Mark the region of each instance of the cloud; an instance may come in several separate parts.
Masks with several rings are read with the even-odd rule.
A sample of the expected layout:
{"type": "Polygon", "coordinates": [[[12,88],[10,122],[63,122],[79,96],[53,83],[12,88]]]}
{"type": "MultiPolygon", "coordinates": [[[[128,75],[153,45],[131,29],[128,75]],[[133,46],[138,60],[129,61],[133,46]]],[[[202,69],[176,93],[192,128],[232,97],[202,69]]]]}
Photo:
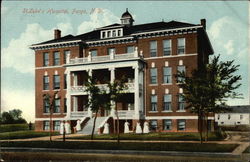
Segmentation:
{"type": "MultiPolygon", "coordinates": [[[[4,48],[3,47],[1,51],[2,57],[1,64],[2,68],[13,68],[19,72],[24,73],[34,73],[34,66],[35,58],[34,51],[30,49],[29,48],[30,45],[48,40],[53,39],[53,32],[54,28],[49,30],[44,29],[43,27],[36,23],[32,24],[28,24],[25,31],[16,39],[12,39],[9,43],[8,47],[4,48]]],[[[61,30],[62,30],[62,36],[71,33],[73,29],[70,23],[60,23],[55,26],[61,30]]]]}
{"type": "Polygon", "coordinates": [[[229,40],[229,42],[228,40],[224,46],[223,46],[227,52],[225,52],[229,55],[232,55],[234,52],[234,46],[233,48],[234,45],[233,40],[229,40]]]}
{"type": "Polygon", "coordinates": [[[77,30],[77,34],[80,34],[91,31],[96,28],[112,24],[113,23],[118,23],[120,22],[120,18],[116,16],[110,11],[106,9],[102,9],[102,12],[100,13],[95,12],[91,14],[90,15],[90,19],[89,21],[85,21],[79,25],[77,30]]]}
{"type": "Polygon", "coordinates": [[[18,109],[22,110],[23,114],[21,115],[28,121],[26,122],[33,121],[34,121],[35,117],[35,95],[34,91],[25,91],[25,92],[15,89],[14,91],[9,89],[5,89],[1,91],[1,96],[5,96],[3,97],[1,97],[1,111],[8,111],[14,109],[18,109]]]}
{"type": "Polygon", "coordinates": [[[240,51],[248,46],[247,45],[247,44],[241,42],[247,42],[247,34],[246,36],[247,31],[245,31],[245,24],[239,21],[228,16],[225,16],[213,22],[210,27],[207,31],[209,35],[211,41],[214,48],[215,53],[219,53],[225,56],[230,55],[239,55],[240,51]]]}

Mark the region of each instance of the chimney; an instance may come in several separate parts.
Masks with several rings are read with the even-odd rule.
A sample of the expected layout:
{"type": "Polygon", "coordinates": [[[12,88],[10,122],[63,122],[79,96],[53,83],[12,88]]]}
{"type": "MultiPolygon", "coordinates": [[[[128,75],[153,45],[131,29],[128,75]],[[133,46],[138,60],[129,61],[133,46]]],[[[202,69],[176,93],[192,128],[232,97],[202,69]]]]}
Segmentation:
{"type": "Polygon", "coordinates": [[[206,30],[206,19],[202,19],[200,20],[202,27],[203,25],[204,30],[206,30]]]}
{"type": "Polygon", "coordinates": [[[59,29],[55,29],[54,32],[54,39],[58,39],[61,38],[61,31],[59,29]]]}

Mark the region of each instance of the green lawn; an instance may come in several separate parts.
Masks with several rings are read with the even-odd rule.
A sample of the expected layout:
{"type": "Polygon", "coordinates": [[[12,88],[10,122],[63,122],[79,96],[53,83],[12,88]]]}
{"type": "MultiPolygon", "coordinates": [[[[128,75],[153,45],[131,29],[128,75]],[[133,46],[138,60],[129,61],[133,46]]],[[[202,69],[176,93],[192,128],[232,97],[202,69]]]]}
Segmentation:
{"type": "Polygon", "coordinates": [[[235,149],[238,145],[236,144],[224,144],[206,143],[202,144],[196,143],[155,143],[125,142],[119,144],[115,142],[94,142],[68,141],[65,142],[61,141],[51,141],[53,142],[47,141],[10,141],[6,142],[1,142],[1,147],[22,147],[43,148],[48,148],[81,149],[89,149],[110,150],[133,150],[154,151],[178,151],[199,152],[230,152],[235,149]]]}
{"type": "MultiPolygon", "coordinates": [[[[49,132],[43,132],[27,131],[17,131],[13,132],[8,132],[0,133],[0,140],[11,139],[25,139],[29,138],[38,137],[49,136],[49,132]]],[[[51,134],[53,135],[57,135],[60,133],[56,132],[54,133],[51,134]]]]}
{"type": "MultiPolygon", "coordinates": [[[[177,132],[179,133],[173,132],[169,133],[158,133],[140,134],[121,134],[120,137],[121,140],[177,140],[194,141],[198,141],[200,140],[200,136],[199,133],[185,133],[177,132]]],[[[222,140],[225,138],[225,134],[223,133],[217,133],[211,132],[213,133],[209,133],[209,140],[212,141],[222,140]]],[[[95,135],[95,139],[98,140],[115,140],[117,137],[117,135],[95,135]]],[[[74,139],[86,139],[86,140],[90,139],[90,136],[83,136],[79,137],[69,137],[67,138],[74,139]]]]}
{"type": "MultiPolygon", "coordinates": [[[[20,131],[29,130],[29,128],[28,124],[1,124],[0,127],[0,133],[7,132],[20,131]]],[[[33,127],[34,125],[32,125],[32,129],[34,129],[34,127],[33,127]]]]}

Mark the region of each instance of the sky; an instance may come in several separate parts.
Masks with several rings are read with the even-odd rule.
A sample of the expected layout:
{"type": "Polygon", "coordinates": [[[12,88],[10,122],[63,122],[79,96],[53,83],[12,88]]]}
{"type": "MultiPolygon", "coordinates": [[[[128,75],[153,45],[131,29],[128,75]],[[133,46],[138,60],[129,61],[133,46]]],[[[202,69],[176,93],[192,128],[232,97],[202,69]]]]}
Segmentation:
{"type": "Polygon", "coordinates": [[[34,63],[35,61],[34,52],[28,47],[33,44],[48,40],[53,39],[53,31],[57,28],[62,31],[62,36],[69,34],[75,35],[90,31],[96,28],[114,23],[120,23],[120,17],[127,7],[135,20],[134,24],[139,24],[157,22],[164,20],[165,22],[173,20],[191,23],[195,24],[199,24],[201,19],[205,18],[207,23],[207,32],[213,47],[216,55],[220,54],[222,61],[233,60],[240,65],[237,75],[242,75],[242,85],[237,91],[243,94],[244,99],[230,99],[227,105],[244,105],[249,104],[249,69],[248,65],[249,59],[249,24],[249,12],[250,6],[247,1],[205,1],[201,2],[197,1],[153,1],[123,1],[119,2],[113,1],[21,1],[2,1],[1,10],[1,111],[7,111],[15,108],[22,109],[24,118],[28,121],[34,121],[35,103],[35,86],[34,63]]]}

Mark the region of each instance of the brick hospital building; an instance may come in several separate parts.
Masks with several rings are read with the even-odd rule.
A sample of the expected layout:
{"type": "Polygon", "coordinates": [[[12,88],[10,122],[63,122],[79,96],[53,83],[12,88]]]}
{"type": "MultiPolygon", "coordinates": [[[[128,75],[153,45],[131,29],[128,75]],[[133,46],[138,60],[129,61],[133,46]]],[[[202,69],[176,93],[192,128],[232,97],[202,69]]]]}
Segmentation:
{"type": "MultiPolygon", "coordinates": [[[[179,87],[175,77],[176,71],[185,71],[186,75],[190,75],[192,70],[198,68],[202,65],[208,63],[208,56],[214,53],[206,31],[206,20],[202,19],[199,24],[193,24],[175,21],[163,22],[165,21],[134,25],[134,20],[130,13],[127,11],[121,15],[121,22],[101,27],[89,32],[74,36],[72,35],[61,36],[61,32],[58,28],[54,32],[54,39],[40,43],[31,45],[31,49],[35,50],[35,83],[36,87],[35,92],[36,107],[35,120],[36,130],[49,130],[49,104],[43,99],[43,95],[48,93],[52,96],[58,90],[54,104],[53,115],[53,130],[60,130],[60,121],[69,121],[72,128],[76,126],[76,121],[80,119],[82,131],[91,125],[93,118],[93,112],[85,105],[89,98],[88,94],[85,90],[84,84],[86,80],[87,73],[97,80],[97,86],[101,88],[107,88],[107,83],[126,76],[126,84],[128,87],[123,101],[117,103],[119,118],[122,132],[125,120],[130,123],[130,130],[134,132],[137,122],[140,121],[142,128],[145,121],[149,123],[151,131],[168,132],[197,132],[198,118],[196,114],[191,113],[185,109],[185,103],[180,94],[184,92],[179,87]]],[[[101,132],[105,121],[112,127],[113,121],[118,119],[114,115],[114,110],[107,111],[101,109],[98,113],[96,128],[101,132]]],[[[213,123],[214,118],[209,116],[209,123],[213,123]]]]}

